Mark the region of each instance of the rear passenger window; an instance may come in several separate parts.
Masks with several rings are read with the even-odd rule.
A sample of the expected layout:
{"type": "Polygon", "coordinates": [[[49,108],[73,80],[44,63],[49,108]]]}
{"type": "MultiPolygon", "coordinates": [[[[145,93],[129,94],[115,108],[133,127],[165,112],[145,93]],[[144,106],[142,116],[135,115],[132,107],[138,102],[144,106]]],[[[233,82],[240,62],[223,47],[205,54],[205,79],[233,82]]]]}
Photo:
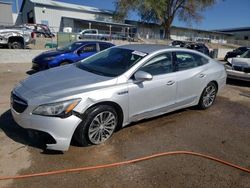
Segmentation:
{"type": "Polygon", "coordinates": [[[109,44],[99,44],[100,48],[100,51],[104,50],[111,47],[111,45],[109,44]]]}
{"type": "Polygon", "coordinates": [[[197,67],[205,64],[208,63],[208,59],[207,59],[204,57],[197,54],[192,53],[188,52],[176,52],[176,58],[177,62],[176,63],[176,67],[177,71],[180,71],[189,69],[197,67]]]}
{"type": "Polygon", "coordinates": [[[168,73],[173,72],[172,55],[171,53],[166,53],[157,56],[148,61],[144,66],[139,69],[146,72],[147,72],[153,75],[159,75],[168,73]]]}

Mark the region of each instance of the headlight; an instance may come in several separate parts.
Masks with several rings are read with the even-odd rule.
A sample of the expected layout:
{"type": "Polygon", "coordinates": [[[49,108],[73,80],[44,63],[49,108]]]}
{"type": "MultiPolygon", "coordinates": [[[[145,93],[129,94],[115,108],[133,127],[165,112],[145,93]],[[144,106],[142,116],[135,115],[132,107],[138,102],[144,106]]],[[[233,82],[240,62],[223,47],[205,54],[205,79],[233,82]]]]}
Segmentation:
{"type": "Polygon", "coordinates": [[[50,56],[52,57],[48,57],[44,58],[45,61],[49,61],[55,59],[56,56],[50,56]]]}
{"type": "Polygon", "coordinates": [[[70,100],[54,103],[46,104],[38,106],[32,113],[36,115],[51,116],[64,117],[70,115],[73,109],[78,105],[81,100],[82,99],[72,99],[74,100],[70,100]]]}

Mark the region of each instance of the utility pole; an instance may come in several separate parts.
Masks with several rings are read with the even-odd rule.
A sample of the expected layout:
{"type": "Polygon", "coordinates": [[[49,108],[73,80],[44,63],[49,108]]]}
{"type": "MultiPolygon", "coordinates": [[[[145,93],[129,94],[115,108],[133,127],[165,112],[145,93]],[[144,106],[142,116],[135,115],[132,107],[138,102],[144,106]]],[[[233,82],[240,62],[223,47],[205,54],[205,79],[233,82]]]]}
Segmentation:
{"type": "Polygon", "coordinates": [[[19,2],[18,1],[20,0],[16,0],[16,6],[17,16],[19,13],[19,2]]]}

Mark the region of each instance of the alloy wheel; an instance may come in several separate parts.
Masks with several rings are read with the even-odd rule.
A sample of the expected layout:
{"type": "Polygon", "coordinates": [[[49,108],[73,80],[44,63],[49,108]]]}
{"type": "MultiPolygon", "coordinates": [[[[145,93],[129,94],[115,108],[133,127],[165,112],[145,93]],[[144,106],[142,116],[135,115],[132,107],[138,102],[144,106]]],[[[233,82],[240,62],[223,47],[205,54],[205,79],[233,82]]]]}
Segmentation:
{"type": "Polygon", "coordinates": [[[109,111],[105,111],[96,115],[93,119],[89,127],[88,134],[89,140],[94,144],[100,144],[106,141],[113,133],[115,129],[117,124],[117,120],[115,115],[111,112],[109,111]]]}
{"type": "Polygon", "coordinates": [[[202,100],[204,105],[206,108],[210,107],[213,103],[215,99],[216,95],[216,88],[215,86],[211,84],[212,85],[210,85],[206,88],[204,93],[203,96],[202,100]]]}

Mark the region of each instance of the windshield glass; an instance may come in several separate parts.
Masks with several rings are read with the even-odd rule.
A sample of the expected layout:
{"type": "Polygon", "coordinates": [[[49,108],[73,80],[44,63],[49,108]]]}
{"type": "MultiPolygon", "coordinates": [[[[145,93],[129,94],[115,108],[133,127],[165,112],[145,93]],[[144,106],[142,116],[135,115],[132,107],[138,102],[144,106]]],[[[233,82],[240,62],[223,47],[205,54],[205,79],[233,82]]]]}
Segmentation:
{"type": "Polygon", "coordinates": [[[241,55],[240,56],[240,57],[245,58],[250,58],[250,50],[247,51],[241,55]]]}
{"type": "Polygon", "coordinates": [[[57,50],[66,51],[71,51],[75,50],[79,47],[82,46],[83,43],[77,42],[73,42],[75,43],[71,43],[67,45],[62,47],[58,47],[57,50]]]}
{"type": "Polygon", "coordinates": [[[148,54],[137,51],[126,49],[116,47],[114,48],[110,48],[77,63],[76,66],[81,69],[84,70],[97,74],[105,76],[114,77],[118,76],[125,72],[148,54]]]}

